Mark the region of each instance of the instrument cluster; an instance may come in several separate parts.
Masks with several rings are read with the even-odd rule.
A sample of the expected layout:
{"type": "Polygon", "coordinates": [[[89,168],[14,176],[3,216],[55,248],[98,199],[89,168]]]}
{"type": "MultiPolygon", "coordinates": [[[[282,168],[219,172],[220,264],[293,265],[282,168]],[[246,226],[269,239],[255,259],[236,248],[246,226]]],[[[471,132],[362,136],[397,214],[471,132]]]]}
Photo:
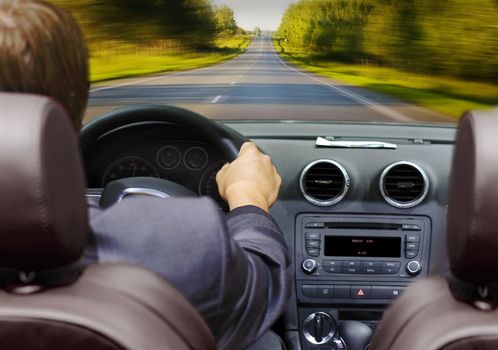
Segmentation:
{"type": "Polygon", "coordinates": [[[88,180],[90,187],[104,188],[109,182],[123,178],[136,177],[152,177],[163,178],[178,183],[202,196],[210,196],[221,204],[225,204],[219,196],[215,177],[218,171],[226,162],[224,156],[213,146],[207,143],[188,141],[170,141],[166,142],[156,141],[123,148],[117,152],[113,152],[102,156],[88,180]]]}

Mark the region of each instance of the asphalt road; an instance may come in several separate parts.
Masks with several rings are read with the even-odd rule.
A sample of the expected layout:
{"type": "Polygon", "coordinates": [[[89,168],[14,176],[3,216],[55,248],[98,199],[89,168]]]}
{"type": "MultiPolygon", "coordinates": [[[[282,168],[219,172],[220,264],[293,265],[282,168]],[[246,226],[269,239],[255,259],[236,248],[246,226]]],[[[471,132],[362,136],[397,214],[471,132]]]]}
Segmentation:
{"type": "Polygon", "coordinates": [[[407,122],[421,121],[452,122],[450,118],[417,106],[361,88],[350,86],[305,72],[288,65],[279,58],[269,37],[255,39],[245,54],[224,63],[205,68],[171,74],[165,74],[139,78],[115,80],[92,88],[84,123],[119,106],[135,104],[168,104],[183,107],[197,112],[213,119],[289,119],[367,121],[384,121],[407,122]]]}

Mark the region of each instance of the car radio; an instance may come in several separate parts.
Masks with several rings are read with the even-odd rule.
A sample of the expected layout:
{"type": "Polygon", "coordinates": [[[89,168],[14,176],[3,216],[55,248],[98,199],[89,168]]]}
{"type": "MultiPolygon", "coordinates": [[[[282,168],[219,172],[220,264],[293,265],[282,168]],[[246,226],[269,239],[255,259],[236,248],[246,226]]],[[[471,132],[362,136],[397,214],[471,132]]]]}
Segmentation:
{"type": "Polygon", "coordinates": [[[315,301],[319,298],[342,302],[354,302],[360,300],[387,301],[399,295],[408,282],[426,274],[430,240],[430,219],[422,216],[402,216],[346,215],[320,215],[304,214],[297,217],[296,236],[296,274],[298,289],[298,296],[303,302],[315,301]]]}

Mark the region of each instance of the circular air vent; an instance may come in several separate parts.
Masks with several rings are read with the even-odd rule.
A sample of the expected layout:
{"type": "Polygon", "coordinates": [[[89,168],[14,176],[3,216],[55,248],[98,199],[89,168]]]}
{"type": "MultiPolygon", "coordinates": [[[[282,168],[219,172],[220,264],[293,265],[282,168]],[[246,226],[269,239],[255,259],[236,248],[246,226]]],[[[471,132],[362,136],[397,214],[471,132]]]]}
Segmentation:
{"type": "Polygon", "coordinates": [[[300,178],[300,183],[301,191],[306,199],[313,204],[320,206],[330,206],[337,203],[345,197],[350,185],[349,177],[344,167],[340,164],[332,160],[322,159],[308,164],[304,169],[300,178]]]}
{"type": "Polygon", "coordinates": [[[415,206],[423,201],[428,192],[429,186],[428,178],[424,171],[417,165],[409,162],[401,161],[392,164],[385,168],[380,177],[380,190],[382,195],[387,202],[393,206],[400,208],[409,208],[415,206]]]}

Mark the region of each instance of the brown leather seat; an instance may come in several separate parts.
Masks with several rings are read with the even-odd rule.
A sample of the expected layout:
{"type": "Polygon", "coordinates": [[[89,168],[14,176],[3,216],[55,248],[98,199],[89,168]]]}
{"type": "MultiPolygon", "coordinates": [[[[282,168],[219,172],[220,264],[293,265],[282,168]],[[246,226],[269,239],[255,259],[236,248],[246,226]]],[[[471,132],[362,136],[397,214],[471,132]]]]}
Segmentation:
{"type": "Polygon", "coordinates": [[[154,349],[215,349],[215,344],[208,327],[198,313],[181,294],[161,277],[145,269],[126,264],[94,264],[86,267],[78,263],[87,239],[88,227],[84,177],[76,138],[64,111],[55,103],[41,96],[0,93],[0,307],[0,349],[154,349]]]}
{"type": "Polygon", "coordinates": [[[487,112],[475,112],[466,114],[461,122],[458,133],[454,156],[448,208],[448,230],[447,235],[450,267],[453,276],[446,278],[431,278],[415,283],[389,308],[378,328],[370,348],[372,350],[388,350],[392,349],[417,350],[444,349],[448,350],[467,349],[498,349],[498,148],[498,109],[487,112]]]}

